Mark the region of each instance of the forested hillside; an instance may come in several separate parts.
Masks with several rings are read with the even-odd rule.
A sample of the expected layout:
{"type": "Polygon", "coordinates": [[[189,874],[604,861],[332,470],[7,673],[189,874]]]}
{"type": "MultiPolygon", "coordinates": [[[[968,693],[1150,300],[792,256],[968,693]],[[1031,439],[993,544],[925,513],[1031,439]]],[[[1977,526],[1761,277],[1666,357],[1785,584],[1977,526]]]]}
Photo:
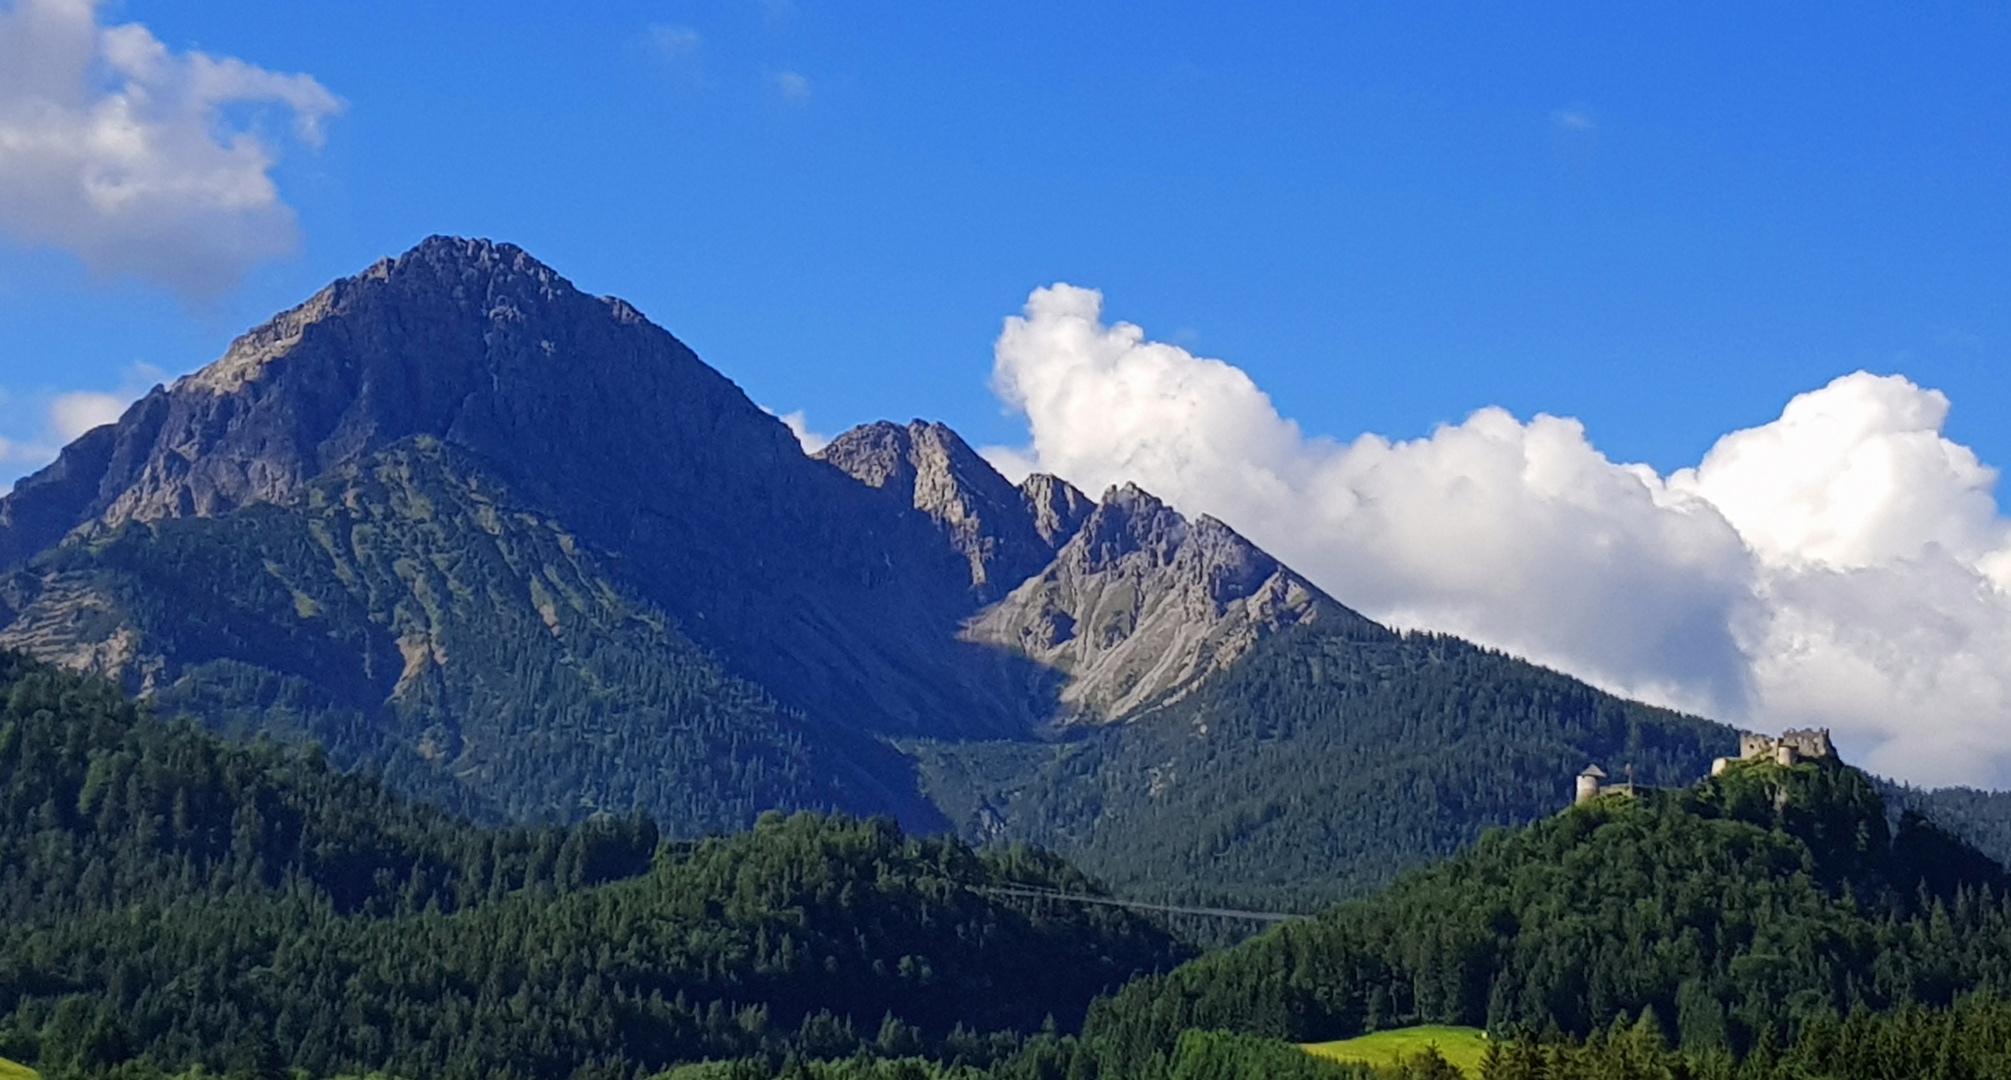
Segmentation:
{"type": "Polygon", "coordinates": [[[1342,904],[1311,922],[1287,925],[1247,944],[1136,983],[1093,1011],[1089,1032],[1118,1057],[1142,1060],[1167,1048],[1183,1029],[1216,1027],[1293,1040],[1339,1039],[1372,1028],[1422,1022],[1589,1033],[1620,1013],[1654,1009],[1688,1050],[1746,1049],[1767,1030],[1780,1033],[1809,1018],[1914,1002],[1940,1005],[1977,986],[2011,986],[2011,908],[2002,867],[1916,815],[1889,833],[1883,804],[1871,779],[1831,758],[1785,767],[1750,761],[1690,788],[1607,796],[1525,829],[1489,833],[1473,850],[1404,878],[1370,899],[1342,904]]]}
{"type": "Polygon", "coordinates": [[[705,1056],[994,1053],[993,1032],[1009,1047],[1050,1020],[1073,1026],[1093,995],[1178,958],[1172,942],[1147,924],[1113,909],[1025,905],[980,891],[996,884],[1082,891],[1091,884],[1056,858],[1023,849],[980,854],[953,840],[910,840],[889,822],[768,814],[750,833],[661,847],[654,826],[638,818],[596,818],[573,826],[482,828],[387,793],[376,782],[331,770],[319,755],[264,742],[231,746],[192,726],[153,721],[108,686],[0,655],[0,1053],[59,1075],[98,1073],[129,1060],[173,1072],[195,1065],[268,1077],[291,1065],[318,1076],[378,1069],[412,1077],[617,1075],[705,1056]]]}
{"type": "Polygon", "coordinates": [[[523,503],[462,451],[422,437],[408,440],[317,480],[291,507],[258,504],[226,516],[129,522],[86,541],[56,547],[0,583],[0,622],[14,622],[4,641],[82,667],[117,671],[167,713],[186,711],[235,736],[263,733],[321,745],[338,765],[377,771],[396,788],[484,816],[533,819],[642,811],[679,837],[746,826],[763,810],[778,808],[898,809],[926,824],[931,815],[907,787],[905,763],[870,739],[811,724],[751,683],[731,675],[662,611],[640,597],[558,522],[523,503]]]}
{"type": "Polygon", "coordinates": [[[1737,735],[1723,725],[1619,699],[1555,672],[1439,634],[1398,634],[1363,622],[1336,629],[1309,626],[1272,638],[1191,695],[1121,726],[1096,730],[1054,747],[1007,744],[928,744],[919,748],[928,790],[970,836],[1022,839],[1053,847],[1126,894],[1292,907],[1306,912],[1380,885],[1402,869],[1450,853],[1491,827],[1536,821],[1570,802],[1572,778],[1590,762],[1620,776],[1630,764],[1645,783],[1685,784],[1705,774],[1713,756],[1734,752],[1737,735]]]}

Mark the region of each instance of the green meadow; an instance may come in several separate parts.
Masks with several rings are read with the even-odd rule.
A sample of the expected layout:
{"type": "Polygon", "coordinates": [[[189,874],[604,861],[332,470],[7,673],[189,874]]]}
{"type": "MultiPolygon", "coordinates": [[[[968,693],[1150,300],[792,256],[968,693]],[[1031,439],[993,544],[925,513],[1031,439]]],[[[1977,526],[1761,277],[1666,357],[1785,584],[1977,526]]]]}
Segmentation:
{"type": "Polygon", "coordinates": [[[1336,1060],[1362,1062],[1377,1066],[1388,1066],[1415,1055],[1432,1046],[1449,1062],[1471,1077],[1478,1077],[1486,1045],[1485,1034],[1477,1028],[1434,1025],[1426,1025],[1377,1032],[1351,1039],[1302,1045],[1309,1053],[1336,1060]]]}
{"type": "Polygon", "coordinates": [[[0,1080],[39,1080],[39,1076],[34,1070],[4,1058],[0,1058],[0,1080]]]}

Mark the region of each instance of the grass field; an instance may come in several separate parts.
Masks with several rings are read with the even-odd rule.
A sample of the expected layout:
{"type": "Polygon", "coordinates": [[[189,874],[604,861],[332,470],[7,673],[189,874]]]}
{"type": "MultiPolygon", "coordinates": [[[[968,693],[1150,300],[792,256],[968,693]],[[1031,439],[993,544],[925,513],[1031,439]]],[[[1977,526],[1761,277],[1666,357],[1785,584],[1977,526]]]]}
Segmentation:
{"type": "Polygon", "coordinates": [[[0,1058],[0,1080],[39,1080],[39,1075],[33,1070],[4,1058],[0,1058]]]}
{"type": "Polygon", "coordinates": [[[1358,1061],[1380,1066],[1393,1064],[1401,1059],[1410,1057],[1434,1044],[1440,1054],[1469,1077],[1478,1077],[1486,1043],[1484,1033],[1474,1028],[1432,1025],[1381,1031],[1351,1039],[1303,1045],[1304,1049],[1316,1055],[1342,1061],[1358,1061]]]}

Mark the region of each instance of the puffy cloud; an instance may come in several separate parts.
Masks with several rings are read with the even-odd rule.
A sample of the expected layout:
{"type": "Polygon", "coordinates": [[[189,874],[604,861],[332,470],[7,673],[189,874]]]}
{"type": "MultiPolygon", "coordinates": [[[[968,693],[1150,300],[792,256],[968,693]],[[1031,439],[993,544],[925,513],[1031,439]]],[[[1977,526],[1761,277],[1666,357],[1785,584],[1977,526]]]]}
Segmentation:
{"type": "Polygon", "coordinates": [[[163,380],[165,373],[151,364],[135,363],[125,369],[119,389],[112,392],[84,390],[61,392],[45,390],[17,395],[0,388],[0,426],[16,437],[0,437],[0,481],[10,480],[48,464],[63,446],[92,429],[117,420],[132,402],[163,380]]]}
{"type": "Polygon", "coordinates": [[[297,224],[269,175],[278,153],[273,139],[239,120],[247,106],[277,106],[291,114],[293,138],[312,147],[321,144],[323,120],[340,109],[340,101],[308,75],[275,73],[233,58],[172,52],[141,24],[99,25],[95,0],[22,0],[0,14],[0,227],[22,242],[67,250],[99,274],[133,274],[163,283],[190,297],[210,296],[229,288],[253,262],[292,250],[297,242],[297,224]]]}
{"type": "Polygon", "coordinates": [[[764,407],[764,410],[784,423],[795,437],[806,454],[815,454],[831,441],[829,436],[810,430],[805,410],[797,410],[783,415],[764,407]]]}
{"type": "Polygon", "coordinates": [[[1671,482],[1708,500],[1731,520],[1762,560],[1775,565],[1817,564],[1852,569],[1919,557],[1938,545],[1969,561],[2004,545],[2007,531],[1992,494],[1997,473],[1979,462],[1972,451],[1939,436],[1950,403],[1940,391],[1924,390],[1897,376],[1880,377],[1860,372],[1793,399],[1776,422],[1723,437],[1696,469],[1679,471],[1671,482]]]}
{"type": "Polygon", "coordinates": [[[1148,339],[1137,325],[1103,323],[1099,293],[1059,284],[1034,293],[997,339],[994,389],[1028,420],[1029,445],[986,450],[1005,471],[1051,470],[1091,490],[1132,479],[1187,510],[1218,515],[1364,613],[1401,625],[1449,631],[1553,665],[1620,692],[1760,727],[1823,723],[1873,766],[1913,781],[2004,784],[2011,770],[2011,532],[1991,496],[1996,474],[1939,433],[1948,400],[1899,377],[1857,373],[1795,398],[1773,423],[1724,436],[1698,466],[1669,475],[1605,458],[1576,420],[1540,415],[1525,422],[1492,407],[1414,441],[1364,435],[1348,443],[1303,434],[1239,368],[1148,339]]]}
{"type": "Polygon", "coordinates": [[[50,404],[50,426],[60,439],[66,443],[99,426],[116,421],[123,412],[130,400],[127,396],[102,392],[80,391],[58,395],[50,404]]]}

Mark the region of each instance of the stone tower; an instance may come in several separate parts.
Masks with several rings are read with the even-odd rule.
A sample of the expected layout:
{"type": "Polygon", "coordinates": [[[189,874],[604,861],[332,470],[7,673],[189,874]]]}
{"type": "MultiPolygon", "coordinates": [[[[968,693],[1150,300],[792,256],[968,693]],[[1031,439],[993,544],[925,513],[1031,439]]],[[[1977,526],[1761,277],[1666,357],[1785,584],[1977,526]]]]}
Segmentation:
{"type": "Polygon", "coordinates": [[[1596,764],[1587,767],[1576,779],[1574,804],[1582,804],[1594,798],[1599,794],[1602,782],[1608,777],[1596,764]]]}

